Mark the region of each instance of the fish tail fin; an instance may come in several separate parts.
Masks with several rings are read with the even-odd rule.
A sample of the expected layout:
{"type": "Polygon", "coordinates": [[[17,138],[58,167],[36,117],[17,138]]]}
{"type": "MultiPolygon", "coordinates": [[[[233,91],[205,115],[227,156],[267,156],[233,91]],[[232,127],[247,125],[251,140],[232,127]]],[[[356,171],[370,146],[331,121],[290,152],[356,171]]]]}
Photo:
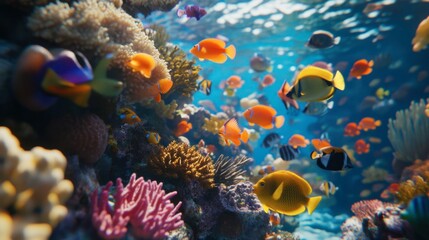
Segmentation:
{"type": "Polygon", "coordinates": [[[309,214],[313,214],[311,213],[315,210],[322,198],[321,196],[316,196],[318,197],[313,197],[309,198],[309,200],[307,204],[307,209],[309,214]]]}
{"type": "Polygon", "coordinates": [[[375,126],[378,126],[376,127],[381,126],[381,120],[377,120],[376,122],[375,120],[375,126]]]}
{"type": "Polygon", "coordinates": [[[368,63],[369,66],[372,67],[374,66],[374,61],[372,60],[371,59],[368,63]]]}
{"type": "Polygon", "coordinates": [[[116,96],[120,94],[123,88],[123,83],[119,81],[112,79],[111,79],[106,76],[107,70],[107,68],[113,56],[114,55],[110,54],[100,61],[95,69],[94,74],[94,79],[91,81],[89,83],[92,89],[96,92],[104,96],[112,97],[116,96]]]}
{"type": "Polygon", "coordinates": [[[177,15],[178,17],[182,17],[185,13],[185,10],[178,9],[177,11],[177,15]]]}
{"type": "Polygon", "coordinates": [[[333,83],[334,87],[340,90],[344,90],[345,89],[345,85],[344,78],[340,71],[336,71],[335,75],[333,79],[333,83]]]}
{"type": "Polygon", "coordinates": [[[279,116],[275,117],[275,127],[278,128],[282,127],[285,121],[285,120],[284,116],[279,116]]]}
{"type": "Polygon", "coordinates": [[[341,39],[342,38],[338,36],[334,38],[334,44],[336,45],[340,43],[341,39]]]}
{"type": "Polygon", "coordinates": [[[328,109],[332,109],[334,106],[334,101],[331,101],[327,103],[327,107],[328,109]]]}
{"type": "Polygon", "coordinates": [[[242,132],[240,137],[243,142],[246,143],[247,143],[247,142],[249,138],[249,134],[247,130],[245,128],[242,132]]]}
{"type": "Polygon", "coordinates": [[[234,59],[236,55],[236,50],[235,46],[231,44],[230,46],[225,49],[225,52],[228,57],[232,59],[234,59]]]}

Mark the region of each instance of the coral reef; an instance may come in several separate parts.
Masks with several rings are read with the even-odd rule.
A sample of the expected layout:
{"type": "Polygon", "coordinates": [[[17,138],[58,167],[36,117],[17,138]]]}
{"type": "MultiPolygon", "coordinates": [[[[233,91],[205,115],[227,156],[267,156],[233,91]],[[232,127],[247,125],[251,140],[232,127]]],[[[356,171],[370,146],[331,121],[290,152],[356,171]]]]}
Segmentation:
{"type": "Polygon", "coordinates": [[[146,108],[153,110],[158,117],[163,118],[169,119],[173,119],[178,106],[177,102],[174,100],[167,104],[162,100],[158,103],[154,101],[150,100],[142,103],[145,107],[146,108]]]}
{"type": "Polygon", "coordinates": [[[100,197],[97,189],[91,196],[92,202],[92,221],[94,226],[97,230],[99,235],[105,239],[115,239],[124,237],[127,232],[127,226],[129,222],[132,227],[132,231],[133,235],[139,238],[150,239],[163,239],[167,232],[181,227],[184,223],[181,219],[181,213],[177,211],[181,205],[180,201],[175,207],[169,200],[178,193],[176,192],[171,192],[167,194],[162,189],[162,184],[155,181],[146,181],[141,177],[137,179],[135,174],[132,174],[129,184],[124,187],[119,177],[116,182],[116,192],[113,196],[115,202],[112,210],[109,204],[109,191],[113,184],[111,181],[101,189],[100,197]]]}
{"type": "Polygon", "coordinates": [[[425,114],[425,108],[427,103],[429,103],[429,99],[422,99],[418,102],[411,102],[409,109],[403,110],[396,112],[396,120],[389,119],[388,128],[388,137],[395,151],[395,158],[400,161],[411,162],[417,159],[428,159],[429,157],[429,134],[429,119],[425,114]]]}
{"type": "Polygon", "coordinates": [[[244,181],[246,182],[241,182],[230,186],[220,185],[219,190],[220,188],[219,194],[222,204],[227,210],[234,212],[257,212],[262,210],[262,206],[256,196],[253,192],[253,183],[248,181],[244,181]]]}
{"type": "Polygon", "coordinates": [[[38,146],[29,151],[25,151],[20,147],[19,142],[12,134],[8,128],[0,127],[0,159],[2,159],[0,166],[0,239],[48,239],[53,229],[66,215],[68,210],[63,205],[73,191],[73,184],[69,181],[64,179],[64,170],[66,166],[66,158],[57,150],[47,150],[38,146]]]}
{"type": "Polygon", "coordinates": [[[401,180],[404,181],[410,179],[414,176],[428,176],[425,178],[429,180],[429,160],[425,160],[423,161],[418,159],[412,164],[414,165],[409,166],[404,169],[403,170],[401,174],[401,180]]]}
{"type": "Polygon", "coordinates": [[[357,217],[353,216],[354,217],[349,218],[341,225],[342,235],[342,240],[365,240],[369,239],[365,234],[363,231],[362,226],[362,222],[357,217]]]}
{"type": "Polygon", "coordinates": [[[205,118],[204,120],[204,124],[202,127],[203,130],[209,132],[213,134],[218,134],[219,130],[223,125],[227,119],[227,116],[210,115],[210,118],[205,118]]]}
{"type": "Polygon", "coordinates": [[[195,147],[191,147],[184,143],[179,143],[173,140],[166,148],[162,148],[161,153],[153,156],[148,160],[148,164],[155,170],[157,174],[173,178],[180,178],[188,181],[193,180],[197,180],[204,186],[208,188],[214,187],[214,166],[211,157],[201,155],[195,147]]]}
{"type": "Polygon", "coordinates": [[[364,170],[362,174],[364,178],[363,177],[362,183],[370,183],[380,181],[386,181],[386,180],[388,176],[389,175],[387,171],[383,169],[375,167],[376,166],[371,166],[364,170]]]}
{"type": "Polygon", "coordinates": [[[429,197],[429,174],[424,176],[424,178],[420,176],[413,176],[412,180],[410,179],[400,183],[398,190],[395,195],[396,199],[401,203],[407,204],[415,197],[419,195],[428,195],[429,197]]]}
{"type": "Polygon", "coordinates": [[[112,2],[100,0],[85,0],[76,2],[71,6],[66,3],[58,2],[54,4],[50,4],[42,8],[38,8],[29,18],[28,25],[35,35],[56,43],[65,48],[84,52],[86,56],[90,57],[101,58],[113,52],[114,56],[110,65],[113,69],[118,70],[123,74],[117,79],[125,79],[125,88],[123,93],[126,99],[131,102],[142,101],[145,97],[145,92],[148,88],[162,79],[171,78],[165,61],[160,59],[158,51],[151,40],[145,35],[142,23],[133,18],[117,6],[112,2]],[[155,60],[157,64],[153,70],[150,79],[143,77],[139,72],[133,72],[126,64],[132,56],[137,53],[145,53],[151,55],[155,60]]]}
{"type": "Polygon", "coordinates": [[[149,16],[152,12],[157,11],[161,11],[165,12],[169,11],[173,8],[178,4],[180,0],[123,0],[123,6],[124,10],[131,14],[133,14],[142,13],[145,17],[149,16]]]}
{"type": "Polygon", "coordinates": [[[235,184],[243,180],[244,175],[246,171],[244,167],[251,164],[254,160],[245,156],[236,156],[235,158],[225,157],[224,155],[220,155],[214,164],[215,172],[214,181],[217,185],[221,184],[230,185],[235,184]]]}
{"type": "Polygon", "coordinates": [[[90,113],[83,114],[75,115],[68,114],[52,119],[47,128],[46,132],[46,136],[51,146],[71,155],[76,154],[83,163],[92,164],[98,161],[106,148],[108,139],[108,131],[107,127],[101,119],[97,115],[90,113]]]}
{"type": "Polygon", "coordinates": [[[299,226],[295,229],[294,234],[303,239],[333,239],[340,236],[340,224],[346,220],[348,216],[344,214],[336,215],[332,215],[326,212],[315,212],[311,215],[307,214],[302,214],[298,216],[297,222],[299,222],[299,226]]]}

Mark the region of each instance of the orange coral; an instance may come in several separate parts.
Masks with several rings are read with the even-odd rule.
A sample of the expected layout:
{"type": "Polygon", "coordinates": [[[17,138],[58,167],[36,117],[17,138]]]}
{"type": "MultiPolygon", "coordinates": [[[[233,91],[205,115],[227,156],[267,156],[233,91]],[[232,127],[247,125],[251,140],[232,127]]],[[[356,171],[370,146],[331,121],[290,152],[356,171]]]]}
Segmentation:
{"type": "Polygon", "coordinates": [[[180,178],[188,181],[193,180],[197,180],[204,186],[208,188],[214,187],[214,167],[212,159],[208,155],[206,156],[201,155],[195,147],[190,147],[186,144],[173,141],[166,148],[162,148],[160,154],[151,157],[148,162],[149,165],[154,168],[157,174],[174,178],[180,178]]]}
{"type": "Polygon", "coordinates": [[[423,176],[415,176],[410,180],[405,181],[400,183],[399,188],[395,196],[399,201],[401,203],[407,204],[415,197],[419,195],[428,195],[429,197],[429,175],[427,172],[426,175],[422,177],[423,176]]]}

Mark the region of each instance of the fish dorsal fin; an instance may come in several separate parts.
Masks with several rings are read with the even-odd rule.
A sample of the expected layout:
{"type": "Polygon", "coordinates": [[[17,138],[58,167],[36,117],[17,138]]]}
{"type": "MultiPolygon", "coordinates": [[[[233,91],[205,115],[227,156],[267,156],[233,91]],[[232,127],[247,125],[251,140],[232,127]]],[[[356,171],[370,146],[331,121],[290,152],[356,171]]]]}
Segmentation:
{"type": "Polygon", "coordinates": [[[237,120],[234,118],[232,118],[226,122],[225,127],[227,130],[232,131],[239,133],[240,132],[240,128],[239,128],[237,120]]]}
{"type": "Polygon", "coordinates": [[[283,191],[284,182],[282,181],[280,185],[279,185],[275,191],[272,196],[274,200],[276,200],[280,199],[281,196],[283,191]]]}
{"type": "Polygon", "coordinates": [[[288,171],[288,175],[289,174],[291,179],[294,180],[295,183],[298,184],[303,191],[304,195],[308,195],[312,193],[312,189],[308,182],[304,179],[298,175],[292,172],[288,171]]]}
{"type": "Polygon", "coordinates": [[[305,68],[304,68],[298,75],[296,79],[299,80],[305,77],[314,76],[319,77],[327,81],[332,81],[333,75],[330,71],[317,67],[313,66],[309,66],[305,68]]]}
{"type": "Polygon", "coordinates": [[[225,49],[226,44],[225,42],[219,39],[213,38],[208,38],[200,42],[200,45],[204,45],[208,44],[217,46],[218,47],[223,49],[224,47],[225,49]]]}

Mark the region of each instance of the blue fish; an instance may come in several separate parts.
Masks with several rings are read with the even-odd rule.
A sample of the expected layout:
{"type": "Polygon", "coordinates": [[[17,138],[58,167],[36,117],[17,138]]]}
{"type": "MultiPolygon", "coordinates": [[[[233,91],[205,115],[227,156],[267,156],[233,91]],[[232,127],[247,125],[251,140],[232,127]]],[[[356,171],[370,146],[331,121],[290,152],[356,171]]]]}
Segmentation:
{"type": "Polygon", "coordinates": [[[187,5],[184,10],[180,9],[177,10],[177,16],[179,17],[183,17],[181,16],[185,15],[189,18],[195,17],[197,20],[201,20],[199,19],[208,13],[206,11],[205,9],[195,5],[187,5]]]}

